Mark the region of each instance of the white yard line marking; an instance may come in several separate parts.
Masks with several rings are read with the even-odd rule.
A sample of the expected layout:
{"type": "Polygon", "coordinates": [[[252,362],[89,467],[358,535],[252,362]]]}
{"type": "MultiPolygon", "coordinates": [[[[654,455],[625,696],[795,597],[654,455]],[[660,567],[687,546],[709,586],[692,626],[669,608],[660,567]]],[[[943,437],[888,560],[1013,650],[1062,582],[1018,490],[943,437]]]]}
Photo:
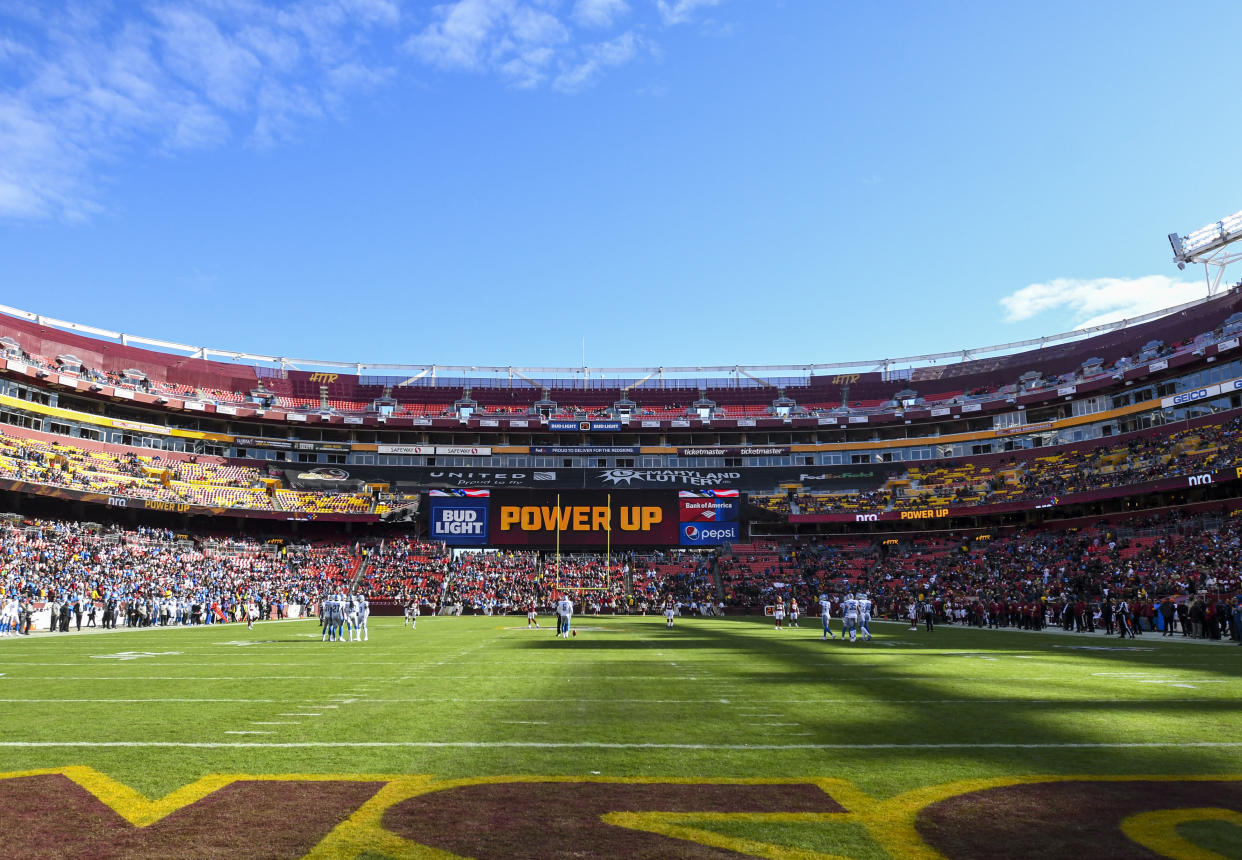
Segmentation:
{"type": "Polygon", "coordinates": [[[13,681],[118,681],[183,681],[187,682],[210,681],[224,681],[231,682],[263,680],[353,680],[348,676],[298,676],[294,675],[242,676],[135,676],[129,675],[119,676],[93,675],[91,676],[29,676],[7,679],[13,681]]]}
{"type": "Polygon", "coordinates": [[[313,717],[321,716],[321,713],[315,712],[294,712],[292,713],[286,713],[276,714],[279,716],[299,716],[304,717],[308,716],[313,717]]]}
{"type": "MultiPolygon", "coordinates": [[[[721,751],[874,750],[975,749],[1173,749],[1196,748],[1241,748],[1242,741],[1173,741],[1164,742],[947,743],[809,744],[747,744],[580,742],[460,741],[394,741],[210,742],[147,741],[0,741],[0,748],[276,748],[459,748],[612,749],[659,749],[721,751]]],[[[258,731],[232,731],[225,734],[272,734],[258,731]]]]}
{"type": "Polygon", "coordinates": [[[22,698],[0,699],[0,703],[62,703],[109,704],[113,703],[124,704],[172,703],[261,703],[265,704],[280,703],[287,700],[264,699],[204,698],[186,698],[88,699],[75,697],[73,698],[22,698]]]}

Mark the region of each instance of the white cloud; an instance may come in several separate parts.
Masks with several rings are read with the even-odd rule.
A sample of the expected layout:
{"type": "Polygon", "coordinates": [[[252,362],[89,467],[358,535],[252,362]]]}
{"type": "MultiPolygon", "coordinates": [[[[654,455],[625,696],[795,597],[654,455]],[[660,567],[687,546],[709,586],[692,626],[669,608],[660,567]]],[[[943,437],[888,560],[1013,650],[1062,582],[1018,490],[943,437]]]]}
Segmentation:
{"type": "Polygon", "coordinates": [[[338,112],[347,97],[391,76],[392,68],[372,63],[372,42],[399,24],[399,8],[388,0],[303,0],[278,6],[255,0],[167,0],[136,8],[75,4],[64,10],[33,4],[10,4],[0,14],[0,181],[0,217],[83,217],[97,210],[98,169],[140,147],[164,153],[223,144],[236,137],[264,146],[288,137],[306,120],[338,112]]]}
{"type": "Polygon", "coordinates": [[[696,10],[717,5],[720,0],[672,0],[656,0],[656,6],[666,26],[670,26],[689,22],[696,10]]]}
{"type": "Polygon", "coordinates": [[[583,51],[583,59],[562,71],[553,82],[553,87],[562,92],[574,92],[592,84],[606,68],[619,66],[634,60],[643,42],[631,32],[627,32],[611,40],[588,46],[583,51]]]}
{"type": "Polygon", "coordinates": [[[572,18],[578,25],[585,28],[602,29],[612,27],[614,23],[629,12],[630,8],[626,0],[577,0],[572,11],[572,18]]]}
{"type": "Polygon", "coordinates": [[[1206,296],[1206,287],[1203,281],[1179,281],[1165,275],[1151,275],[1137,278],[1056,279],[1023,287],[1000,300],[1006,322],[1018,322],[1053,311],[1069,312],[1071,328],[1086,328],[1163,309],[1206,296]]]}
{"type": "Polygon", "coordinates": [[[27,0],[9,0],[0,7],[0,217],[80,219],[96,212],[107,166],[135,153],[177,156],[187,150],[243,143],[267,148],[298,135],[307,123],[341,115],[349,100],[394,78],[402,61],[414,60],[439,70],[492,74],[516,89],[549,86],[563,94],[585,90],[608,72],[645,55],[658,57],[659,46],[647,34],[661,26],[682,23],[719,0],[658,0],[635,5],[631,0],[445,0],[421,12],[391,0],[149,0],[134,4],[68,2],[65,7],[27,0]]]}
{"type": "Polygon", "coordinates": [[[433,21],[406,41],[406,48],[424,62],[441,69],[480,72],[494,71],[518,88],[532,88],[544,82],[548,76],[547,69],[559,50],[564,49],[570,42],[570,31],[558,17],[541,7],[543,0],[522,3],[517,0],[459,0],[437,6],[432,11],[433,21]]]}

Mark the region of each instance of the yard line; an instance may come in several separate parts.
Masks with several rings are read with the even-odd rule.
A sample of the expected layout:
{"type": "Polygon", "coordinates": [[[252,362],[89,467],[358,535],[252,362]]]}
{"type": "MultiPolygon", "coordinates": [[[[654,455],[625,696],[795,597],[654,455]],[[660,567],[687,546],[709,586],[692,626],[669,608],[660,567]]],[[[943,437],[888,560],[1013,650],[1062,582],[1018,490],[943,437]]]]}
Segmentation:
{"type": "Polygon", "coordinates": [[[286,713],[276,714],[279,716],[300,716],[304,717],[307,716],[314,717],[321,716],[321,713],[315,712],[316,713],[306,712],[296,712],[294,713],[286,713]]]}
{"type": "Polygon", "coordinates": [[[106,699],[86,699],[79,697],[70,698],[16,698],[0,699],[0,703],[69,703],[102,704],[119,703],[130,704],[165,703],[262,703],[267,704],[285,702],[289,700],[267,699],[204,698],[144,698],[124,699],[120,698],[106,699]]]}
{"type": "Polygon", "coordinates": [[[251,721],[250,725],[300,725],[300,722],[296,721],[251,721]]]}
{"type": "MultiPolygon", "coordinates": [[[[188,749],[255,748],[293,749],[304,748],[479,748],[582,749],[744,751],[769,751],[836,750],[841,751],[966,749],[1147,749],[1242,748],[1242,741],[1175,741],[1164,742],[945,743],[807,744],[739,744],[607,742],[588,741],[574,742],[469,741],[354,741],[242,742],[112,741],[0,741],[0,748],[184,748],[188,749]]],[[[272,734],[259,731],[226,731],[225,734],[272,734]]]]}
{"type": "Polygon", "coordinates": [[[16,681],[183,681],[227,681],[231,682],[261,680],[353,680],[353,676],[291,675],[274,675],[218,676],[140,676],[134,675],[106,676],[102,675],[76,676],[52,675],[54,676],[36,676],[8,677],[7,680],[16,681]]]}

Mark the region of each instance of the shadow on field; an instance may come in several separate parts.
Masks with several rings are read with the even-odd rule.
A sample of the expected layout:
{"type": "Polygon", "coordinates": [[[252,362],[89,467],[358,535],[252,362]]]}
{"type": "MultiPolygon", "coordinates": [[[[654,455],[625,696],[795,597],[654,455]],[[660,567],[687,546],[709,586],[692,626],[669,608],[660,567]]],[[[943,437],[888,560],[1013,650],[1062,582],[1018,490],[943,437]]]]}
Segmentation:
{"type": "MultiPolygon", "coordinates": [[[[654,625],[638,639],[600,640],[581,634],[574,642],[553,639],[522,642],[522,648],[582,651],[635,651],[635,661],[647,661],[656,647],[666,659],[708,662],[707,652],[737,657],[710,670],[696,670],[697,678],[668,681],[671,691],[687,697],[700,694],[709,674],[718,695],[756,696],[776,714],[786,702],[799,734],[796,739],[772,733],[750,743],[837,745],[861,749],[877,765],[907,766],[911,757],[951,761],[967,768],[1005,767],[1033,773],[1070,770],[1121,773],[1193,773],[1217,770],[1238,759],[1237,750],[1193,746],[1194,742],[1237,741],[1221,724],[1238,712],[1236,698],[1203,697],[1198,690],[1188,689],[1180,696],[1161,686],[1145,698],[1138,687],[1117,688],[1114,677],[1103,677],[1094,692],[1091,671],[1104,661],[1120,671],[1100,674],[1176,675],[1180,662],[1225,656],[1219,649],[1188,646],[1147,651],[1142,639],[1122,645],[1104,637],[1050,642],[1051,636],[951,627],[930,634],[886,624],[875,626],[876,642],[853,645],[818,641],[819,622],[777,633],[769,620],[758,618],[719,619],[680,619],[673,630],[654,625]],[[884,641],[917,640],[912,646],[886,648],[884,641]],[[953,673],[953,659],[961,659],[961,673],[953,673]],[[1090,645],[1090,650],[1051,647],[1090,645]]],[[[1198,671],[1230,678],[1226,670],[1197,661],[1198,671]]],[[[809,758],[831,759],[834,749],[809,749],[809,758]]],[[[741,735],[721,742],[746,743],[741,735]]],[[[768,725],[738,714],[738,719],[768,725]]]]}

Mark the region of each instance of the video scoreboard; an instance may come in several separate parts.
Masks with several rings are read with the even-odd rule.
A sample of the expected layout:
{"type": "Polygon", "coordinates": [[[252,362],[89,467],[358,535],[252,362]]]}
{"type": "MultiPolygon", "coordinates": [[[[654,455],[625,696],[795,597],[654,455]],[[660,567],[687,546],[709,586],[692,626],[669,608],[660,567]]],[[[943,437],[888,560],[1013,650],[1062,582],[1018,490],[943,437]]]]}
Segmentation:
{"type": "Polygon", "coordinates": [[[430,538],[456,546],[510,548],[550,548],[558,546],[570,550],[603,550],[610,546],[622,548],[638,547],[717,546],[739,540],[741,497],[738,490],[644,490],[603,492],[596,490],[432,490],[429,497],[430,538]]]}

